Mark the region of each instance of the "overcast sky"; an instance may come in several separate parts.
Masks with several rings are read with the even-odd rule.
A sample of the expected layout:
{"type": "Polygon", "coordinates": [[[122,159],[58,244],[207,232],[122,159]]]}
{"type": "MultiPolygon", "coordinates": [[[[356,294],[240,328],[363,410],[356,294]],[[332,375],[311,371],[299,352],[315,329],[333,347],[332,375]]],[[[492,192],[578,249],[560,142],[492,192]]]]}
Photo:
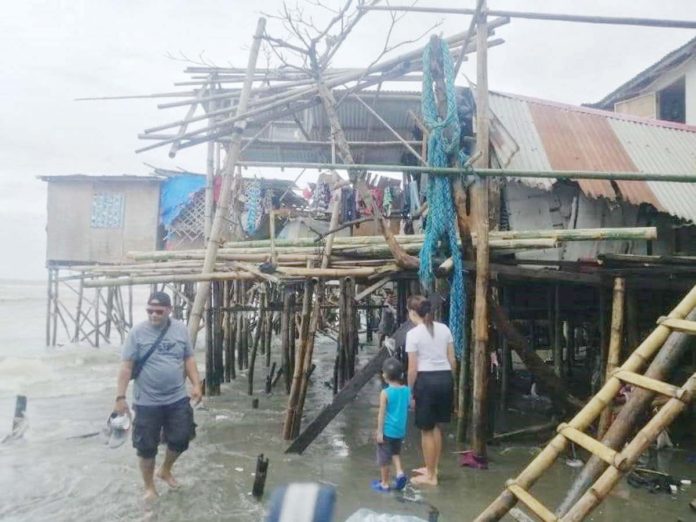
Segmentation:
{"type": "MultiPolygon", "coordinates": [[[[137,155],[133,151],[141,145],[136,136],[143,129],[184,116],[186,108],[157,111],[155,99],[101,102],[74,102],[76,97],[143,94],[175,90],[172,82],[184,80],[184,63],[173,60],[166,55],[203,56],[215,65],[244,67],[253,30],[260,11],[277,12],[281,0],[24,0],[4,3],[0,26],[0,173],[0,278],[35,279],[45,278],[45,185],[35,179],[37,175],[78,173],[101,174],[146,174],[150,169],[143,163],[202,172],[205,168],[203,147],[184,151],[171,161],[164,149],[137,155]]],[[[695,35],[695,31],[516,20],[496,31],[507,42],[489,52],[490,88],[575,104],[597,100],[695,35]]],[[[489,0],[490,8],[696,20],[696,1],[686,0],[489,0]]],[[[380,45],[388,14],[374,12],[366,16],[334,61],[334,66],[357,67],[370,63],[380,45]]],[[[415,14],[404,17],[394,36],[395,41],[410,38],[434,22],[443,21],[437,30],[446,36],[467,28],[469,17],[415,14]]],[[[474,6],[476,2],[421,0],[420,6],[474,6]]],[[[463,73],[475,79],[474,61],[463,66],[463,73]]],[[[282,34],[275,21],[269,19],[268,30],[273,34],[282,34]]],[[[329,4],[339,5],[344,0],[324,0],[329,4]]]]}

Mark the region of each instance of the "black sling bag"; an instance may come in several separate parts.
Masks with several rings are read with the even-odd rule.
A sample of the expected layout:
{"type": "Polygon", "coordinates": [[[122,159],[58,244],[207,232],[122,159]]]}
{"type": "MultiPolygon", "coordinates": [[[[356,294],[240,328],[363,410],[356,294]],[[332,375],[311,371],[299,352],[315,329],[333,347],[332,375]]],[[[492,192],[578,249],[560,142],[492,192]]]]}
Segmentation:
{"type": "Polygon", "coordinates": [[[156,340],[154,342],[151,347],[144,356],[134,363],[131,375],[131,379],[134,380],[138,377],[147,361],[152,354],[157,348],[169,329],[171,322],[172,321],[168,320],[167,324],[156,340]]]}

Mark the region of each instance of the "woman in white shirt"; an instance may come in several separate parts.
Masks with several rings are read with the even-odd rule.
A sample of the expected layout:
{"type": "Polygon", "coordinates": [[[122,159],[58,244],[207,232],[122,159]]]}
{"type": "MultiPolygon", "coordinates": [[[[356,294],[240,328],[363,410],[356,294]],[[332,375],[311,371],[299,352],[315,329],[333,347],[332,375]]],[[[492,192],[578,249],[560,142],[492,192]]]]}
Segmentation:
{"type": "Polygon", "coordinates": [[[453,371],[455,360],[452,334],[447,325],[432,320],[432,304],[425,296],[415,295],[409,298],[407,306],[410,320],[417,325],[406,334],[406,351],[408,355],[408,383],[415,401],[415,424],[421,430],[423,455],[426,466],[415,470],[418,475],[412,478],[413,484],[437,485],[439,461],[442,451],[442,432],[438,424],[450,421],[453,404],[453,371]]]}

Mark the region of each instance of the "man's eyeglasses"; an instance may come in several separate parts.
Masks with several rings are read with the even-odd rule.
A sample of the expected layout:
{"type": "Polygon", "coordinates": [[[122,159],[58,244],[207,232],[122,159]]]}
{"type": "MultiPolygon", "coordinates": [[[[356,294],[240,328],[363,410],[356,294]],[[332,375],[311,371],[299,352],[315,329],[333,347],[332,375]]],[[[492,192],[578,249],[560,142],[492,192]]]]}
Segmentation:
{"type": "Polygon", "coordinates": [[[164,315],[165,311],[160,309],[151,309],[147,308],[146,311],[148,315],[157,315],[161,316],[164,315]]]}

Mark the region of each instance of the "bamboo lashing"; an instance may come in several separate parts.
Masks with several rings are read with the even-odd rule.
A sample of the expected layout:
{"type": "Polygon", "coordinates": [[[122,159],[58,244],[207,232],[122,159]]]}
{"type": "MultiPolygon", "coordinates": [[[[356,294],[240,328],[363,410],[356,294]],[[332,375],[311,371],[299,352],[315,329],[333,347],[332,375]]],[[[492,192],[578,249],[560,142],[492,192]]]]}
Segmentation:
{"type": "Polygon", "coordinates": [[[693,335],[696,335],[696,322],[672,318],[658,318],[658,324],[669,328],[675,331],[681,332],[693,335]]]}

